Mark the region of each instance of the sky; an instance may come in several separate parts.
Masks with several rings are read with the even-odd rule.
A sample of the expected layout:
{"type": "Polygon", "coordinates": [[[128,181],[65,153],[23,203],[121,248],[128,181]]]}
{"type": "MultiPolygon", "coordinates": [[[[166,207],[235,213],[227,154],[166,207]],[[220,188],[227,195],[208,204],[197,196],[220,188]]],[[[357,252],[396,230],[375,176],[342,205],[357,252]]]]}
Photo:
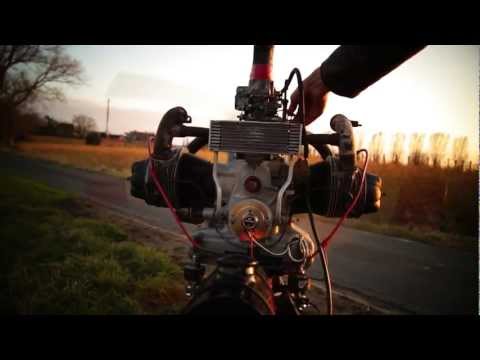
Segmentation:
{"type": "MultiPolygon", "coordinates": [[[[82,113],[94,117],[100,131],[105,129],[107,99],[111,98],[110,132],[119,134],[134,130],[154,132],[163,114],[173,106],[183,106],[193,118],[193,125],[207,127],[211,119],[236,119],[237,112],[233,109],[236,87],[248,85],[254,47],[247,45],[218,46],[194,45],[116,46],[80,45],[67,47],[68,53],[83,64],[88,84],[77,88],[66,88],[67,102],[50,104],[47,111],[63,121],[70,121],[74,114],[82,113]]],[[[468,136],[471,157],[478,160],[479,136],[479,46],[455,46],[433,45],[426,48],[353,99],[346,98],[331,94],[324,114],[307,128],[314,133],[330,131],[328,124],[333,115],[340,113],[363,124],[359,133],[367,142],[374,133],[383,132],[387,141],[394,133],[401,132],[406,134],[444,132],[453,137],[468,136]]],[[[292,68],[299,68],[304,78],[319,66],[338,45],[275,45],[273,79],[277,90],[282,87],[292,68]]],[[[295,89],[292,83],[291,92],[295,89]]]]}

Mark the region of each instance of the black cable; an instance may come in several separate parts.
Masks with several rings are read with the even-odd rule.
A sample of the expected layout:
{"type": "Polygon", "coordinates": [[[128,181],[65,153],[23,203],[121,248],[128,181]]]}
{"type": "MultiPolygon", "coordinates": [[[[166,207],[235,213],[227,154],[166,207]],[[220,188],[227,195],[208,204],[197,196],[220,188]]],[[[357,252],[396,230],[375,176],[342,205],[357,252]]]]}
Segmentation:
{"type": "MultiPolygon", "coordinates": [[[[310,201],[311,192],[311,188],[310,173],[307,179],[306,204],[307,202],[308,216],[317,246],[320,250],[321,259],[323,270],[325,274],[327,303],[327,310],[329,315],[333,315],[333,302],[331,281],[328,268],[328,264],[326,254],[318,237],[313,217],[313,213],[310,201]]],[[[304,95],[303,82],[299,71],[295,68],[294,70],[297,75],[299,94],[300,99],[299,102],[299,112],[301,115],[301,119],[304,125],[303,129],[304,147],[305,159],[308,159],[308,145],[305,127],[305,99],[304,95]]]]}
{"type": "Polygon", "coordinates": [[[326,252],[322,245],[320,248],[320,252],[319,252],[322,260],[322,264],[324,269],[325,274],[327,301],[327,310],[329,315],[333,315],[333,301],[332,288],[331,279],[328,267],[328,262],[326,252]]]}
{"type": "MultiPolygon", "coordinates": [[[[302,134],[302,138],[304,142],[304,157],[307,159],[309,155],[309,152],[307,139],[305,125],[305,100],[304,93],[303,82],[300,71],[295,67],[291,72],[288,78],[285,82],[285,86],[281,91],[285,96],[292,79],[295,74],[296,76],[299,95],[299,108],[297,114],[299,117],[299,122],[303,124],[302,134]]],[[[284,105],[284,119],[285,117],[286,105],[284,105]]]]}
{"type": "Polygon", "coordinates": [[[303,81],[300,72],[297,68],[294,68],[293,71],[296,75],[297,79],[297,83],[299,94],[299,108],[298,112],[299,112],[301,116],[300,121],[303,125],[302,132],[302,136],[304,143],[304,155],[305,159],[308,159],[309,154],[309,150],[307,138],[306,134],[305,113],[305,99],[304,94],[303,81]]]}
{"type": "Polygon", "coordinates": [[[314,237],[320,256],[323,270],[325,275],[326,294],[327,306],[327,311],[329,315],[333,315],[333,305],[332,288],[330,275],[328,267],[327,257],[324,248],[319,240],[314,221],[313,216],[310,200],[310,178],[307,181],[307,192],[305,200],[307,205],[309,221],[314,237]]]}
{"type": "MultiPolygon", "coordinates": [[[[333,304],[331,280],[329,274],[326,254],[318,237],[312,211],[310,200],[311,190],[310,173],[307,179],[307,189],[305,198],[307,205],[309,219],[312,230],[321,258],[323,270],[325,274],[327,302],[328,314],[333,315],[333,304]]],[[[299,95],[299,109],[297,113],[300,115],[300,121],[303,125],[302,137],[304,142],[304,155],[305,159],[308,159],[309,152],[307,139],[305,125],[305,101],[303,83],[300,71],[296,68],[294,68],[286,81],[284,87],[281,91],[285,96],[293,76],[296,75],[297,79],[299,95]]],[[[286,107],[284,104],[284,112],[286,107]]]]}

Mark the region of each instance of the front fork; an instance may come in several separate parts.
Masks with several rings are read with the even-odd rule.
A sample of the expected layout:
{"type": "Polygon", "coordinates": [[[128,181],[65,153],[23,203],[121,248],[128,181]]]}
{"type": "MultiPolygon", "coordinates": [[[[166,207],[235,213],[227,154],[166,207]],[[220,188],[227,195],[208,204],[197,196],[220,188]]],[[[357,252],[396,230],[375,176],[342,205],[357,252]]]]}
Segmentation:
{"type": "Polygon", "coordinates": [[[204,279],[206,267],[198,261],[197,255],[193,254],[192,257],[192,262],[188,263],[184,266],[184,277],[186,282],[185,289],[185,293],[187,297],[192,298],[200,286],[203,279],[204,279]]]}
{"type": "Polygon", "coordinates": [[[288,274],[286,281],[280,277],[276,276],[272,278],[272,289],[274,293],[278,295],[275,298],[277,305],[277,313],[280,315],[301,315],[312,306],[308,297],[307,294],[311,286],[311,281],[303,268],[299,268],[297,272],[288,274]]]}
{"type": "MultiPolygon", "coordinates": [[[[307,295],[307,293],[311,286],[311,281],[302,266],[296,272],[289,274],[286,281],[280,276],[270,276],[269,282],[275,303],[276,315],[300,315],[312,306],[307,295]]],[[[205,266],[201,264],[195,253],[192,257],[192,262],[188,263],[184,266],[184,277],[186,282],[185,293],[189,298],[193,298],[205,278],[205,266]]]]}

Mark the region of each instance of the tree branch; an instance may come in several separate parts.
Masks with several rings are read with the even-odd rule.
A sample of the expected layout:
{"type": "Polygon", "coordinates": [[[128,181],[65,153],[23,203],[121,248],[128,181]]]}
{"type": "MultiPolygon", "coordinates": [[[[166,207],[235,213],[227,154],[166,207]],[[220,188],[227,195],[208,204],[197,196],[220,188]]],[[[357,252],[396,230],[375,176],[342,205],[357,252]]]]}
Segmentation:
{"type": "Polygon", "coordinates": [[[9,103],[15,108],[28,101],[42,97],[46,99],[61,99],[63,96],[62,90],[54,85],[65,85],[76,86],[84,83],[82,66],[79,62],[66,54],[63,47],[56,45],[52,46],[28,45],[22,46],[0,46],[0,54],[2,54],[0,65],[0,98],[9,103]],[[3,55],[8,53],[6,59],[3,55]]]}

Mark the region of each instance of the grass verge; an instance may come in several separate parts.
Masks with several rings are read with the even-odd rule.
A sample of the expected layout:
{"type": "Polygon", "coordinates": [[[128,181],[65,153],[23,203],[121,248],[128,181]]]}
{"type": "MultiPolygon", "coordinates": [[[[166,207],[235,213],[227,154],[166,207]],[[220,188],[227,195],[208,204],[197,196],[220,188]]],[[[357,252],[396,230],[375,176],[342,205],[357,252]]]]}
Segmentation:
{"type": "Polygon", "coordinates": [[[3,176],[0,180],[0,313],[7,314],[167,314],[177,312],[184,296],[180,268],[166,255],[157,249],[130,241],[126,233],[118,227],[107,222],[86,217],[81,201],[64,192],[19,177],[3,176]]]}

